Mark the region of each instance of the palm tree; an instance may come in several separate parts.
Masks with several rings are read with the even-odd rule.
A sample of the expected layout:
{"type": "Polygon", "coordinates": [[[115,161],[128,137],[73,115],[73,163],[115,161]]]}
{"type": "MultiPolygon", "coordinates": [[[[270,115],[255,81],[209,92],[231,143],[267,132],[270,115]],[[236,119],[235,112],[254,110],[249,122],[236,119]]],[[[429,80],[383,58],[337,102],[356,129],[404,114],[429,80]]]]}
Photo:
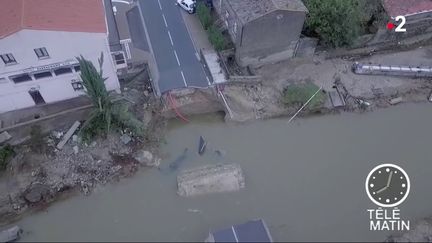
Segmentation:
{"type": "Polygon", "coordinates": [[[90,116],[83,125],[81,130],[81,134],[85,139],[89,139],[96,135],[105,134],[109,133],[113,123],[119,126],[124,126],[129,127],[138,135],[143,135],[143,126],[141,122],[136,119],[133,115],[129,113],[127,107],[123,106],[119,104],[115,104],[112,97],[107,90],[105,84],[106,78],[104,78],[102,69],[104,57],[102,52],[101,56],[98,60],[99,66],[99,72],[95,67],[92,62],[84,58],[83,56],[77,57],[81,70],[80,76],[83,82],[83,86],[85,87],[86,93],[92,101],[94,108],[90,116]]]}

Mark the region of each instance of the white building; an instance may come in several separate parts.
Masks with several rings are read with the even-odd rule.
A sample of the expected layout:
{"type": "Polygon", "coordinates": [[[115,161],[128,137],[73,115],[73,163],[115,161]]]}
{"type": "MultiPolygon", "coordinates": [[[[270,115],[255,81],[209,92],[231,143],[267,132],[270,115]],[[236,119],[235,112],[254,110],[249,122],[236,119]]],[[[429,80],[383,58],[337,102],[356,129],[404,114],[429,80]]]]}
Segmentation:
{"type": "Polygon", "coordinates": [[[98,67],[98,59],[103,52],[104,56],[103,73],[107,79],[105,83],[108,90],[120,91],[120,87],[107,39],[108,37],[104,8],[102,0],[0,0],[0,113],[32,106],[64,100],[76,97],[84,94],[79,75],[80,69],[76,57],[81,55],[90,60],[98,67]]]}

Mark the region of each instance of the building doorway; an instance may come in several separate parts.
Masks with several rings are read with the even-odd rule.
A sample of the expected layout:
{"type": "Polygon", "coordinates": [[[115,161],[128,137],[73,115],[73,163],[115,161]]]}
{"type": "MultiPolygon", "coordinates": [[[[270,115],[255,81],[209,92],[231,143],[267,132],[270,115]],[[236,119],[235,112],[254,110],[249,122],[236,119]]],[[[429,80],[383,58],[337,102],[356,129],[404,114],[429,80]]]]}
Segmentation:
{"type": "Polygon", "coordinates": [[[30,91],[29,89],[29,93],[32,98],[34,101],[36,105],[46,104],[46,103],[39,91],[35,89],[31,89],[30,91]]]}

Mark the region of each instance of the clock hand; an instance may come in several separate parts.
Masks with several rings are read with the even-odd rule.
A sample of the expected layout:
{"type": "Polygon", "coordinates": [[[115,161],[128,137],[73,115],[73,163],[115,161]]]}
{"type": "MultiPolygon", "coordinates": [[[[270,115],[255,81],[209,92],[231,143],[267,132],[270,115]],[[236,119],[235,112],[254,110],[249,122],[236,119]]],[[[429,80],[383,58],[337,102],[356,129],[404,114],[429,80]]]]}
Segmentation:
{"type": "Polygon", "coordinates": [[[388,188],[390,185],[392,177],[393,171],[391,171],[389,176],[388,179],[386,187],[388,188]]]}
{"type": "Polygon", "coordinates": [[[380,189],[381,190],[376,191],[376,194],[378,194],[384,191],[389,187],[386,186],[380,189]]]}

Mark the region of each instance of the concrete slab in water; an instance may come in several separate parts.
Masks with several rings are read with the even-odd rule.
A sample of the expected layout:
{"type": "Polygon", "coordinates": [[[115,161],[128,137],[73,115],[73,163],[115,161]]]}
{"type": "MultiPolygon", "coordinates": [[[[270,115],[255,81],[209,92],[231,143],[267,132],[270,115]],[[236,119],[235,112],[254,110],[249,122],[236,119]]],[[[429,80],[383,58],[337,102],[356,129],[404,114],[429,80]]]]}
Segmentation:
{"type": "Polygon", "coordinates": [[[217,165],[210,165],[198,167],[183,171],[177,176],[178,190],[178,194],[181,196],[190,196],[221,192],[237,191],[245,187],[245,180],[240,165],[236,164],[219,164],[217,165]]]}

